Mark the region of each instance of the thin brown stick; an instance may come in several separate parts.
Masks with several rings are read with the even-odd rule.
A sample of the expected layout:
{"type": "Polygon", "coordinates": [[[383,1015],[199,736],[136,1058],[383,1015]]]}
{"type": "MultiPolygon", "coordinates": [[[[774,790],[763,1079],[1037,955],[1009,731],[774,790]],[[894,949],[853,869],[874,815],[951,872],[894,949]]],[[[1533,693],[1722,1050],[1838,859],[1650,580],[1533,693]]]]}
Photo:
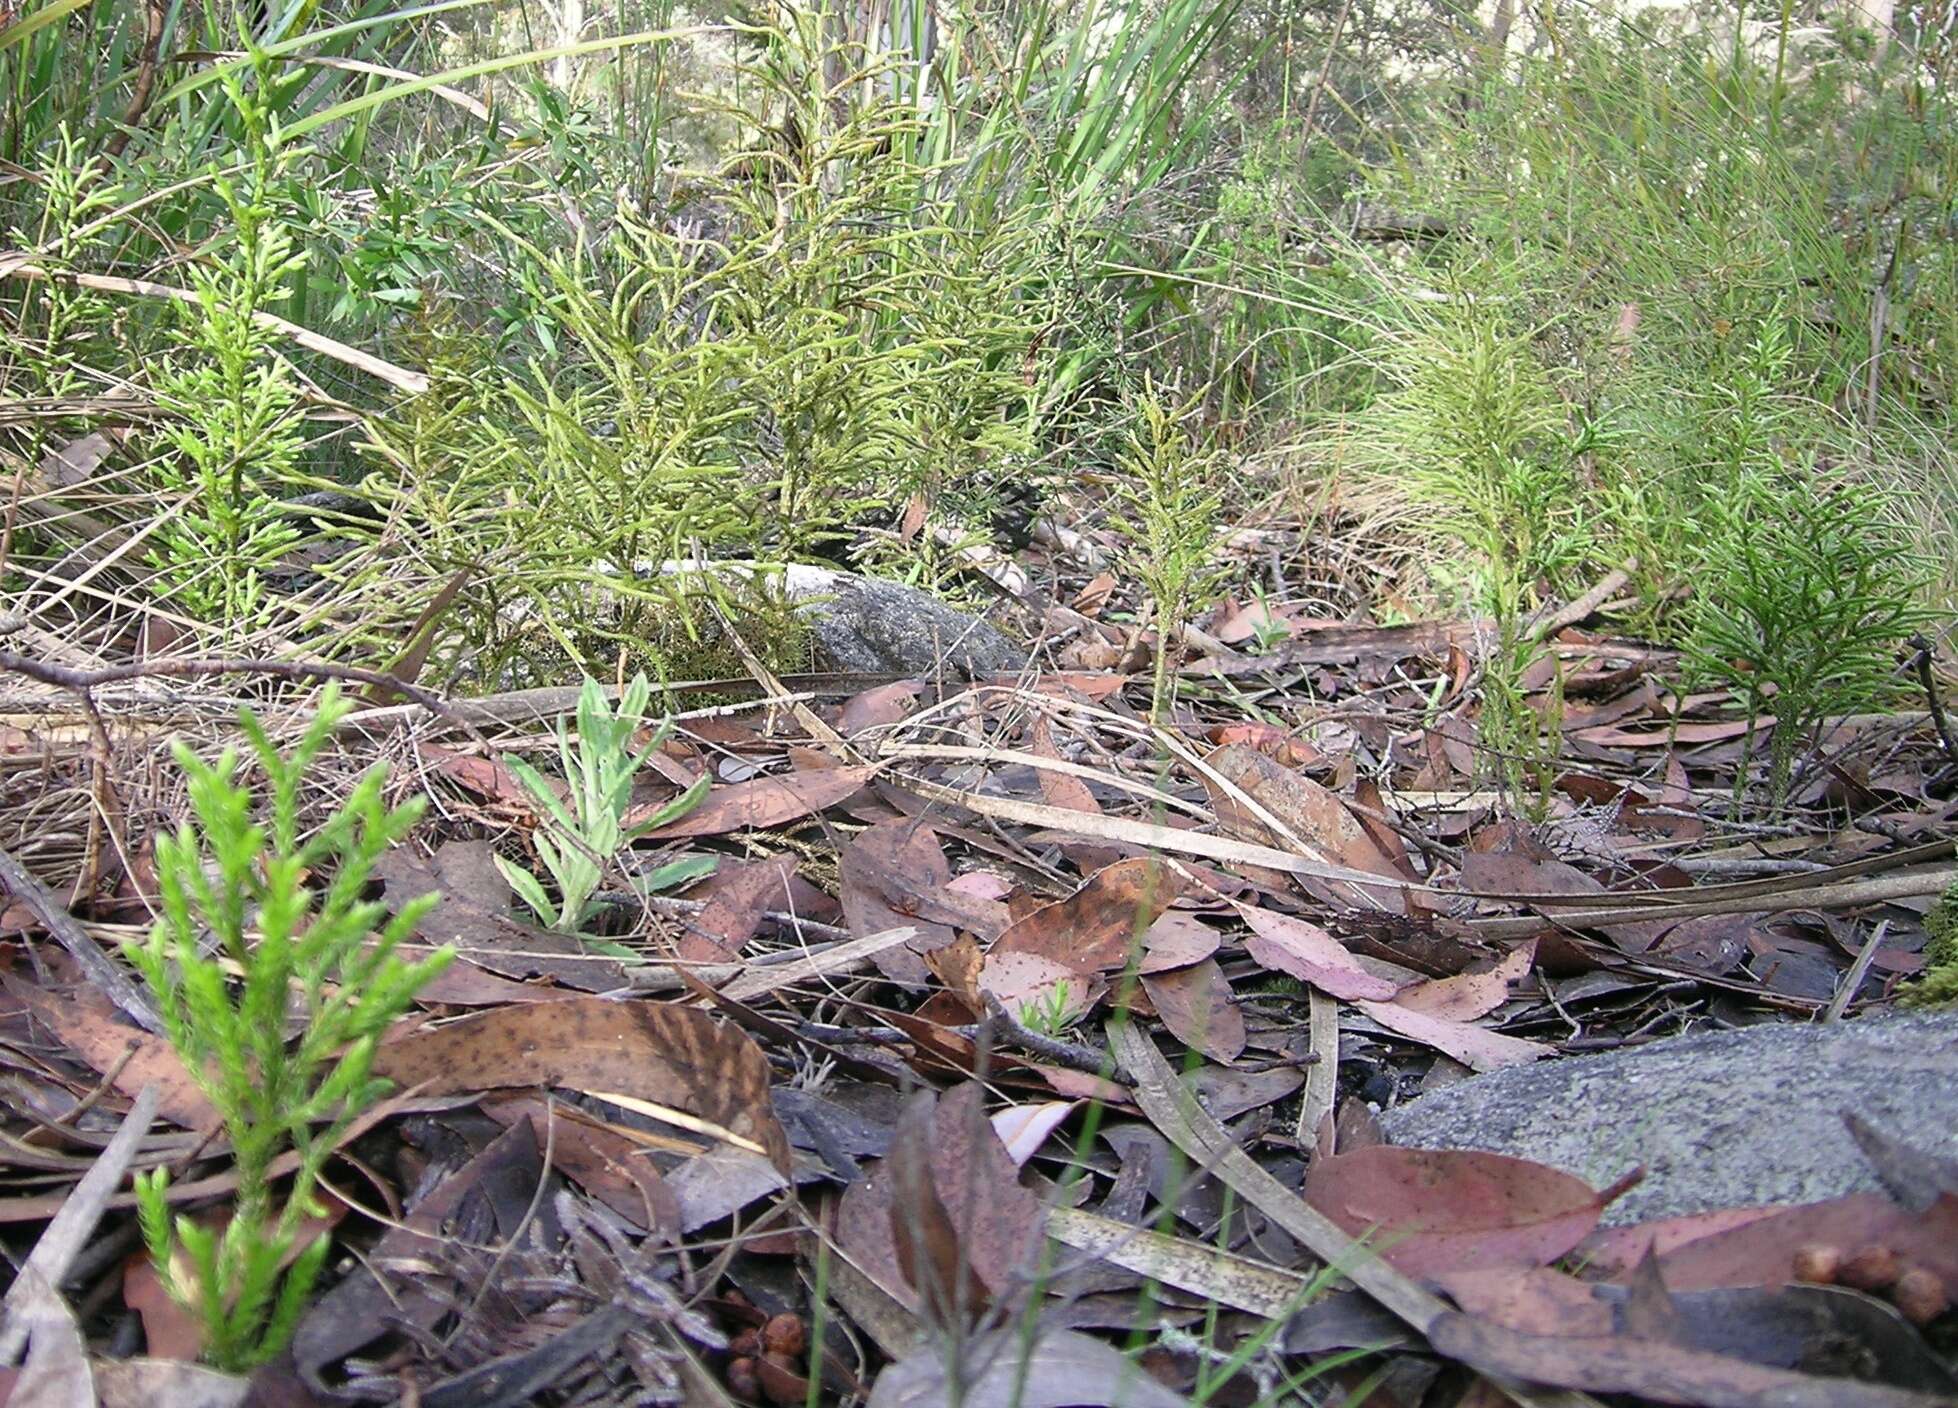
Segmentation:
{"type": "Polygon", "coordinates": [[[1351,10],[1352,0],[1344,0],[1337,16],[1325,57],[1303,120],[1300,140],[1302,144],[1309,139],[1313,129],[1320,100],[1328,85],[1331,66],[1351,10]]]}
{"type": "Polygon", "coordinates": [[[1562,608],[1550,613],[1530,626],[1527,633],[1531,639],[1543,640],[1569,626],[1576,625],[1594,614],[1631,580],[1631,574],[1637,570],[1637,557],[1632,557],[1621,566],[1609,572],[1588,591],[1562,608]]]}
{"type": "Polygon", "coordinates": [[[1045,1061],[1067,1068],[1120,1081],[1130,1080],[1130,1076],[1110,1053],[1090,1045],[1057,1039],[1031,1030],[1019,1023],[991,992],[984,994],[988,1010],[982,1022],[952,1029],[982,1045],[997,1041],[1015,1047],[1045,1061]]]}
{"type": "Polygon", "coordinates": [[[167,0],[146,0],[146,30],[134,87],[117,129],[104,144],[103,155],[110,162],[121,156],[149,104],[154,91],[168,9],[167,0]]]}
{"type": "MultiPolygon", "coordinates": [[[[427,374],[396,366],[379,357],[261,310],[253,313],[253,321],[307,349],[357,369],[409,394],[422,394],[430,388],[427,374]]],[[[47,280],[60,279],[95,291],[130,294],[192,304],[197,297],[193,291],[154,281],[49,269],[24,258],[10,256],[0,259],[0,277],[47,280]]]]}
{"type": "Polygon", "coordinates": [[[442,698],[385,672],[318,661],[276,661],[235,658],[204,659],[192,658],[135,661],[84,670],[52,664],[0,649],[0,670],[17,673],[43,683],[83,693],[106,684],[145,678],[195,678],[231,674],[259,674],[294,680],[338,679],[397,691],[431,712],[453,720],[457,715],[442,698]]]}
{"type": "Polygon", "coordinates": [[[126,972],[99,945],[48,890],[9,853],[0,848],[0,886],[25,905],[80,966],[87,978],[118,1008],[149,1033],[159,1033],[162,1027],[157,1014],[126,972]]]}
{"type": "Polygon", "coordinates": [[[1926,698],[1929,713],[1946,755],[1954,764],[1958,764],[1958,741],[1955,741],[1939,696],[1932,670],[1932,644],[1924,635],[1915,634],[1908,643],[1914,654],[1913,665],[1926,698]]]}
{"type": "MultiPolygon", "coordinates": [[[[115,1135],[72,1191],[35,1246],[26,1264],[49,1286],[58,1284],[67,1274],[100,1221],[154,1119],[161,1096],[160,1088],[154,1084],[143,1087],[115,1135]]],[[[10,1363],[19,1355],[28,1337],[28,1327],[20,1315],[27,1277],[21,1278],[6,1297],[6,1326],[0,1330],[0,1363],[10,1363]]]]}
{"type": "Polygon", "coordinates": [[[1794,888],[1662,905],[1651,904],[1577,910],[1554,910],[1541,917],[1471,919],[1465,923],[1478,939],[1524,938],[1547,927],[1572,929],[1664,919],[1677,920],[1735,913],[1783,913],[1801,910],[1830,910],[1858,908],[1872,904],[1937,895],[1958,880],[1958,869],[1944,868],[1898,876],[1885,876],[1853,883],[1794,888]]]}

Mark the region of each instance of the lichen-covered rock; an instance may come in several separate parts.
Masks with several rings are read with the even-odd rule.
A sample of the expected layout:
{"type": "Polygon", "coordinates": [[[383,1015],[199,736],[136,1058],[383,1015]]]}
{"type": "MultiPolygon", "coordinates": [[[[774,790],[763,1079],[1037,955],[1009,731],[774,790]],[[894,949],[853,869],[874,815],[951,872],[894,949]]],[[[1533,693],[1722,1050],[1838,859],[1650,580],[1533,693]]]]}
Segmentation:
{"type": "MultiPolygon", "coordinates": [[[[810,639],[801,645],[813,659],[787,667],[777,664],[778,673],[812,667],[842,672],[946,677],[963,680],[1016,672],[1026,664],[1026,654],[985,618],[957,609],[924,591],[899,583],[808,564],[761,568],[748,561],[672,561],[635,563],[634,570],[640,577],[664,576],[683,592],[696,589],[691,580],[709,573],[725,587],[761,586],[769,612],[760,612],[764,598],[755,598],[754,616],[731,610],[733,628],[745,633],[783,606],[801,617],[810,639]]],[[[586,594],[583,608],[597,614],[617,609],[611,593],[595,589],[586,594]]],[[[603,562],[593,565],[600,577],[618,570],[603,562]]]]}
{"type": "Polygon", "coordinates": [[[920,675],[946,674],[963,679],[1015,672],[1025,664],[1026,655],[985,619],[959,610],[918,589],[893,582],[801,566],[790,568],[784,584],[813,626],[817,654],[829,668],[842,671],[920,675]]]}
{"type": "Polygon", "coordinates": [[[1504,1069],[1449,1085],[1384,1113],[1381,1123],[1393,1143],[1418,1147],[1476,1149],[1522,1157],[1563,1169],[1602,1188],[1639,1165],[1646,1178],[1605,1212],[1606,1223],[1621,1224],[1732,1207],[1804,1203],[1880,1188],[1874,1172],[1842,1120],[1851,1109],[1885,1132],[1930,1154],[1958,1159],[1958,1010],[1910,1016],[1869,1018],[1826,1025],[1779,1022],[1673,1038],[1634,1048],[1504,1069]]]}

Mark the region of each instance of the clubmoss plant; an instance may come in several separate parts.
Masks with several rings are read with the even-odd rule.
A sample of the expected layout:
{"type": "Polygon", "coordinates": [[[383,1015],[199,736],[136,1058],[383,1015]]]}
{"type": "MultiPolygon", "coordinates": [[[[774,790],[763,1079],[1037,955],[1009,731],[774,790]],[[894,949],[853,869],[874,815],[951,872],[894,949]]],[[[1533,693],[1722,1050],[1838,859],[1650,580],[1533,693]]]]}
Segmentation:
{"type": "MultiPolygon", "coordinates": [[[[643,721],[652,686],[642,672],[624,689],[616,715],[597,681],[585,678],[577,710],[576,743],[562,719],[558,725],[558,751],[570,791],[569,804],[537,769],[520,757],[507,754],[504,760],[537,805],[540,819],[533,842],[557,890],[554,899],[537,875],[500,856],[497,865],[517,893],[545,925],[564,933],[581,933],[597,911],[596,893],[608,864],[633,839],[684,816],[705,796],[705,777],[642,822],[627,827],[633,781],[640,767],[670,734],[671,720],[662,721],[642,750],[632,752],[632,735],[643,721]]],[[[712,870],[712,858],[686,857],[634,878],[633,883],[648,893],[663,890],[712,870]]]]}
{"type": "Polygon", "coordinates": [[[1571,413],[1532,348],[1530,335],[1508,329],[1501,313],[1463,292],[1436,309],[1412,300],[1405,306],[1410,328],[1382,354],[1381,371],[1394,386],[1362,419],[1362,452],[1381,473],[1403,483],[1426,510],[1426,532],[1453,550],[1453,586],[1493,620],[1493,635],[1482,655],[1480,730],[1492,771],[1508,796],[1538,816],[1545,812],[1561,749],[1561,696],[1553,686],[1544,714],[1532,706],[1523,682],[1544,651],[1527,625],[1546,584],[1555,588],[1581,568],[1590,547],[1574,466],[1596,441],[1595,426],[1571,426],[1571,413]]]}
{"type": "Polygon", "coordinates": [[[299,416],[301,388],[288,363],[275,355],[275,336],[258,317],[286,300],[307,259],[281,213],[278,191],[292,156],[282,150],[276,118],[277,94],[304,76],[281,77],[269,56],[254,52],[254,83],[229,70],[221,81],[245,135],[243,172],[212,170],[209,180],[227,209],[229,254],[211,267],[193,266],[190,276],[196,300],[185,308],[175,350],[158,375],[158,402],[176,418],[165,435],[171,450],[156,465],[157,488],[183,511],[163,524],[150,558],[179,607],[234,632],[260,625],[268,605],[261,577],[301,536],[276,503],[294,475],[306,438],[299,416]]]}
{"type": "Polygon", "coordinates": [[[1158,636],[1151,719],[1161,719],[1171,702],[1170,662],[1195,604],[1217,578],[1219,566],[1213,551],[1222,499],[1214,485],[1216,458],[1196,448],[1183,426],[1196,410],[1194,405],[1173,406],[1149,383],[1135,403],[1136,420],[1120,458],[1115,525],[1127,542],[1124,552],[1129,568],[1150,594],[1158,636]]]}
{"type": "Polygon", "coordinates": [[[371,1076],[377,1039],[452,955],[447,948],[410,964],[395,951],[437,899],[419,896],[387,919],[383,905],[361,898],[376,860],[411,831],[423,810],[420,798],[390,809],[383,800],[385,768],[370,770],[325,825],[303,836],[299,812],[303,777],[351,706],[329,687],[312,722],[289,758],[281,755],[249,709],[240,718],[254,755],[270,784],[270,826],[253,821],[253,796],[237,779],[239,756],[232,748],[208,765],[180,743],[175,758],[187,776],[195,821],[156,839],[156,865],[163,912],[146,943],[130,954],[155,995],[165,1035],[218,1115],[230,1144],[237,1187],[232,1215],[221,1231],[168,1212],[168,1171],[159,1168],[136,1181],[142,1231],[164,1287],[201,1321],[206,1359],[225,1371],[245,1370],[272,1357],[287,1343],[329,1247],[325,1233],[296,1248],[301,1223],[320,1213],[312,1194],[322,1168],[351,1122],[383,1096],[388,1084],[371,1076]],[[274,1161],[289,1147],[299,1158],[282,1202],[274,1192],[274,1161]],[[317,893],[306,885],[317,873],[330,876],[317,893]],[[287,1041],[288,1016],[298,1018],[297,1040],[287,1041]]]}
{"type": "Polygon", "coordinates": [[[1747,788],[1757,722],[1772,713],[1775,722],[1769,746],[1768,806],[1773,812],[1785,805],[1799,760],[1829,716],[1865,707],[1880,697],[1893,678],[1902,640],[1931,617],[1915,602],[1925,580],[1925,568],[1874,492],[1853,483],[1826,484],[1814,470],[1759,466],[1740,474],[1721,503],[1709,506],[1712,535],[1698,582],[1687,654],[1701,676],[1731,688],[1748,711],[1748,749],[1736,777],[1736,803],[1747,788]]]}

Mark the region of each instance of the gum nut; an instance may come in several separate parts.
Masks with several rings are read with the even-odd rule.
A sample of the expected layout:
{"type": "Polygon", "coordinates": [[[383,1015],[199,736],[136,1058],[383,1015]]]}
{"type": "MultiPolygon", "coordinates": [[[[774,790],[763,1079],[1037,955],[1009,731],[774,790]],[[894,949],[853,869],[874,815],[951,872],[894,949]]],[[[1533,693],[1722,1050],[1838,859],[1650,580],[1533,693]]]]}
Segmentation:
{"type": "Polygon", "coordinates": [[[765,1352],[794,1357],[802,1354],[807,1344],[807,1331],[801,1317],[792,1313],[783,1313],[770,1318],[762,1328],[761,1343],[765,1352]]]}
{"type": "Polygon", "coordinates": [[[1868,1244],[1854,1250],[1840,1268],[1838,1282],[1853,1289],[1871,1292],[1883,1290],[1893,1284],[1902,1269],[1900,1260],[1894,1250],[1882,1244],[1868,1244]]]}
{"type": "Polygon", "coordinates": [[[1909,1267],[1898,1276],[1891,1291],[1891,1298],[1899,1311],[1915,1325],[1925,1326],[1940,1318],[1950,1309],[1950,1297],[1942,1278],[1934,1271],[1924,1267],[1909,1267]]]}

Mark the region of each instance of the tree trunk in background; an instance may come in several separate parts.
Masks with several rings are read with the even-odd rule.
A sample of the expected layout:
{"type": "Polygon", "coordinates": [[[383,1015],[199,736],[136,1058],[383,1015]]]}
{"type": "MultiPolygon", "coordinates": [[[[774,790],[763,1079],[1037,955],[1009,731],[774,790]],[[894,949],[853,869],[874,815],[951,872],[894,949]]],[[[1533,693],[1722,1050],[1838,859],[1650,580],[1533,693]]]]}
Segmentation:
{"type": "Polygon", "coordinates": [[[1875,54],[1880,57],[1885,51],[1894,35],[1895,0],[1847,0],[1846,11],[1848,16],[1871,30],[1875,37],[1875,54]]]}
{"type": "MultiPolygon", "coordinates": [[[[581,36],[585,15],[583,0],[561,0],[558,44],[563,45],[575,44],[581,36]]],[[[562,90],[569,91],[575,76],[574,60],[569,56],[562,56],[552,61],[550,73],[552,83],[562,90]]]]}

